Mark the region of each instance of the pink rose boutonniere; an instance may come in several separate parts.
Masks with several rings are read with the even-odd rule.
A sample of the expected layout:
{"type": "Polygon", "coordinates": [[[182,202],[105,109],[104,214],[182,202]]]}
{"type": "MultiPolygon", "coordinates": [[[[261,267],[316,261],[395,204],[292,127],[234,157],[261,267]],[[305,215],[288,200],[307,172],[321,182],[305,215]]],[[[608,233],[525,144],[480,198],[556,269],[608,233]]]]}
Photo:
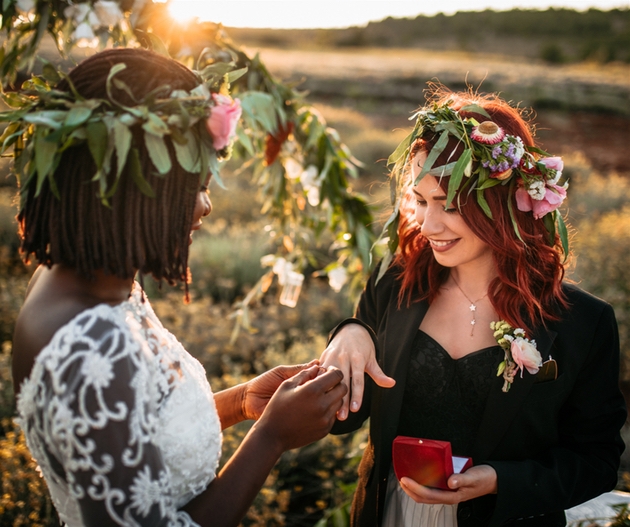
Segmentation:
{"type": "Polygon", "coordinates": [[[532,375],[537,373],[542,365],[542,358],[536,347],[536,342],[527,338],[523,329],[518,328],[514,329],[507,322],[503,321],[493,322],[489,325],[494,332],[494,336],[498,344],[505,350],[505,359],[500,363],[497,371],[497,375],[503,375],[504,381],[503,392],[509,391],[510,387],[513,382],[516,375],[519,371],[522,378],[524,368],[532,375]]]}
{"type": "Polygon", "coordinates": [[[207,120],[207,128],[213,140],[213,146],[216,151],[220,151],[229,145],[236,132],[236,128],[242,112],[240,101],[239,99],[233,99],[229,96],[215,93],[212,97],[215,104],[211,109],[211,113],[207,120]]]}

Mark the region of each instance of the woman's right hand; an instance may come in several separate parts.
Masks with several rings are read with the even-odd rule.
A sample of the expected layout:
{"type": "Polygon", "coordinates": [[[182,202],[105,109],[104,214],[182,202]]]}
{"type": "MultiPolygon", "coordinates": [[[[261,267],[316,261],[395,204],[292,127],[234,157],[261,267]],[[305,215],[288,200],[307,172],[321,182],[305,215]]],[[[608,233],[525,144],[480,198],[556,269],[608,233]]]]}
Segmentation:
{"type": "Polygon", "coordinates": [[[376,351],[370,334],[362,325],[354,323],[349,323],[342,327],[329,344],[320,357],[321,367],[328,367],[333,366],[342,371],[344,380],[350,388],[350,392],[344,396],[342,405],[336,417],[340,420],[346,420],[349,411],[357,412],[361,406],[364,390],[364,373],[368,374],[379,387],[390,388],[394,386],[396,381],[384,374],[376,360],[376,351]]]}
{"type": "Polygon", "coordinates": [[[343,373],[335,368],[322,369],[319,365],[313,365],[281,383],[267,405],[260,418],[254,426],[261,431],[265,431],[278,447],[280,452],[300,447],[320,439],[328,434],[333,425],[344,396],[348,390],[343,382],[343,373]]]}

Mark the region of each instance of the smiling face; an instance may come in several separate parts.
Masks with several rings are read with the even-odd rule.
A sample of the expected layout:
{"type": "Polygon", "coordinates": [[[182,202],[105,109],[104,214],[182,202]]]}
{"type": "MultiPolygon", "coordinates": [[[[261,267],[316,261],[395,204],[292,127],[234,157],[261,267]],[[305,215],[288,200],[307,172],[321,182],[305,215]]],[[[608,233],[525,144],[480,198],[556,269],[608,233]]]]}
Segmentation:
{"type": "MultiPolygon", "coordinates": [[[[421,233],[429,242],[436,260],[443,266],[453,268],[463,266],[485,266],[493,265],[492,252],[489,246],[472,232],[456,208],[452,205],[446,210],[446,195],[435,177],[426,175],[412,190],[416,200],[415,213],[415,219],[421,227],[421,233]]],[[[414,158],[412,167],[412,178],[417,177],[426,159],[426,152],[420,152],[414,158]]]]}
{"type": "Polygon", "coordinates": [[[197,194],[193,216],[189,243],[192,243],[192,234],[202,226],[202,218],[209,215],[212,209],[212,204],[210,200],[208,186],[210,182],[210,177],[209,175],[203,185],[201,185],[197,194]]]}

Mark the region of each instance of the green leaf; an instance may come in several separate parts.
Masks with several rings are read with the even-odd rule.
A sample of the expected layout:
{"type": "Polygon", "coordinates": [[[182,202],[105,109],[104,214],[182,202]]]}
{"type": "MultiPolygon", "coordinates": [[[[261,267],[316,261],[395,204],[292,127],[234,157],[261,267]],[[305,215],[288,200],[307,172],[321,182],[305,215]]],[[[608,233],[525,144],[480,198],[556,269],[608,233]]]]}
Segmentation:
{"type": "Polygon", "coordinates": [[[487,178],[482,184],[477,187],[477,190],[484,190],[500,184],[502,183],[500,180],[492,178],[487,178]]]}
{"type": "Polygon", "coordinates": [[[491,117],[487,112],[485,109],[478,105],[474,104],[470,104],[462,107],[457,111],[460,113],[464,112],[471,113],[475,113],[480,114],[491,119],[491,117]]]}
{"type": "Polygon", "coordinates": [[[445,207],[449,207],[451,204],[463,178],[464,172],[472,157],[472,150],[466,148],[456,163],[449,181],[448,189],[445,207]]]}
{"type": "Polygon", "coordinates": [[[176,157],[180,165],[185,171],[193,173],[198,172],[200,167],[199,150],[199,143],[193,131],[189,129],[183,136],[186,140],[185,144],[180,144],[176,142],[173,143],[175,149],[176,157]]]}
{"type": "Polygon", "coordinates": [[[53,85],[58,83],[61,79],[59,73],[55,67],[49,62],[44,60],[44,63],[42,69],[42,76],[53,85]]]}
{"type": "Polygon", "coordinates": [[[407,150],[410,146],[412,138],[414,137],[415,131],[413,131],[405,137],[399,144],[394,151],[389,157],[387,163],[388,166],[397,163],[405,154],[407,150]]]}
{"type": "Polygon", "coordinates": [[[116,172],[117,179],[121,174],[126,163],[129,150],[131,145],[132,135],[128,127],[123,124],[117,119],[113,122],[113,128],[116,154],[117,158],[117,174],[116,172]]]}
{"type": "Polygon", "coordinates": [[[253,145],[249,137],[241,126],[238,126],[236,132],[239,144],[241,144],[245,149],[250,156],[253,157],[255,156],[255,150],[253,145]]]}
{"type": "Polygon", "coordinates": [[[148,133],[144,134],[144,139],[146,147],[152,162],[160,175],[165,175],[172,169],[172,163],[164,140],[162,137],[148,133]]]}
{"type": "Polygon", "coordinates": [[[67,114],[67,112],[60,110],[46,110],[42,111],[39,111],[35,113],[24,116],[23,121],[33,124],[46,126],[52,129],[57,129],[61,127],[63,121],[67,114]]]}
{"type": "Polygon", "coordinates": [[[272,96],[266,93],[255,91],[251,91],[245,93],[240,96],[242,111],[249,117],[253,124],[257,123],[261,125],[266,132],[271,133],[275,133],[277,129],[277,119],[275,107],[275,102],[272,96]]]}
{"type": "Polygon", "coordinates": [[[569,248],[568,233],[566,225],[562,216],[560,212],[556,209],[555,214],[558,228],[558,232],[560,237],[563,249],[564,255],[564,260],[567,261],[569,254],[569,248]]]}
{"type": "Polygon", "coordinates": [[[442,165],[437,167],[432,168],[427,174],[433,176],[437,178],[451,176],[456,165],[456,162],[451,162],[446,165],[442,165]]]}
{"type": "Polygon", "coordinates": [[[42,187],[44,182],[52,168],[56,151],[58,146],[56,142],[48,141],[46,135],[44,135],[45,129],[41,128],[37,128],[35,134],[35,146],[34,150],[35,158],[35,163],[37,174],[37,182],[35,196],[39,196],[42,187]]]}
{"type": "Polygon", "coordinates": [[[147,181],[143,176],[139,153],[136,148],[132,148],[129,153],[128,158],[128,168],[133,181],[142,193],[150,197],[154,198],[155,194],[149,183],[147,181]]]}
{"type": "Polygon", "coordinates": [[[149,112],[147,116],[147,121],[141,127],[148,133],[156,136],[161,137],[169,133],[169,128],[159,116],[153,112],[149,112]]]}
{"type": "Polygon", "coordinates": [[[128,66],[124,63],[118,63],[111,67],[108,76],[106,80],[106,90],[108,97],[112,102],[116,100],[113,96],[112,86],[112,82],[115,75],[121,71],[125,70],[128,66]]]}
{"type": "Polygon", "coordinates": [[[209,162],[209,168],[213,176],[213,181],[214,179],[221,189],[228,190],[224,183],[220,175],[220,165],[217,158],[216,154],[211,153],[208,160],[209,162]]]}
{"type": "Polygon", "coordinates": [[[108,142],[108,131],[106,125],[101,120],[88,123],[86,128],[87,134],[87,143],[93,159],[98,171],[102,168],[108,142]]]}
{"type": "Polygon", "coordinates": [[[505,370],[507,365],[506,361],[505,360],[501,362],[498,367],[496,377],[501,376],[505,370]]]}
{"type": "Polygon", "coordinates": [[[245,68],[241,68],[237,70],[230,71],[226,76],[228,84],[229,83],[233,83],[247,73],[248,69],[246,66],[245,68]]]}
{"type": "Polygon", "coordinates": [[[74,106],[68,112],[64,121],[64,125],[68,127],[76,127],[82,124],[88,120],[91,115],[92,111],[88,108],[84,106],[74,106]]]}
{"type": "Polygon", "coordinates": [[[421,171],[414,182],[414,186],[418,184],[424,176],[432,167],[435,161],[444,150],[448,142],[448,138],[449,134],[447,130],[443,131],[438,140],[429,153],[421,171]]]}
{"type": "Polygon", "coordinates": [[[379,271],[376,280],[377,285],[380,280],[385,274],[393,258],[393,254],[388,247],[381,261],[379,271]]]}
{"type": "MultiPolygon", "coordinates": [[[[477,190],[477,202],[480,207],[484,212],[488,218],[492,219],[493,218],[491,210],[484,196],[484,192],[481,190],[477,190]]],[[[516,225],[514,221],[513,219],[513,223],[516,225]]]]}
{"type": "Polygon", "coordinates": [[[514,213],[512,203],[512,199],[514,195],[514,180],[511,185],[511,190],[509,194],[508,201],[507,201],[510,218],[514,229],[517,236],[522,243],[526,245],[521,235],[520,230],[514,216],[514,213]]]}
{"type": "Polygon", "coordinates": [[[149,42],[150,49],[151,49],[155,52],[168,58],[171,58],[167,47],[161,39],[155,34],[149,31],[145,32],[142,32],[149,42]]]}

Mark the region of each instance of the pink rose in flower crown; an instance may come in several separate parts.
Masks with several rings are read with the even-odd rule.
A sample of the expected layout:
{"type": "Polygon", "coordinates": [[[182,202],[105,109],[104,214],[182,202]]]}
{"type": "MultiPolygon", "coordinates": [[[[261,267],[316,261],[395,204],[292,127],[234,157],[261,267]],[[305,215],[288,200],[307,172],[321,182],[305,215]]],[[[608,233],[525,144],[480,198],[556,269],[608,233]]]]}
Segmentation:
{"type": "Polygon", "coordinates": [[[515,194],[518,209],[525,212],[532,211],[535,218],[540,219],[548,213],[554,211],[559,207],[566,197],[566,188],[555,184],[548,184],[545,189],[545,193],[542,199],[533,199],[524,187],[519,187],[515,194]]]}
{"type": "Polygon", "coordinates": [[[515,337],[511,342],[510,352],[511,351],[513,361],[521,371],[521,376],[522,378],[523,369],[527,369],[528,372],[533,375],[537,373],[542,364],[542,358],[536,347],[534,342],[521,337],[515,337]]]}
{"type": "Polygon", "coordinates": [[[240,100],[230,98],[229,96],[218,94],[211,94],[215,105],[211,110],[211,113],[207,120],[207,128],[213,140],[213,146],[215,150],[219,151],[228,146],[236,131],[236,127],[242,112],[240,100]]]}

